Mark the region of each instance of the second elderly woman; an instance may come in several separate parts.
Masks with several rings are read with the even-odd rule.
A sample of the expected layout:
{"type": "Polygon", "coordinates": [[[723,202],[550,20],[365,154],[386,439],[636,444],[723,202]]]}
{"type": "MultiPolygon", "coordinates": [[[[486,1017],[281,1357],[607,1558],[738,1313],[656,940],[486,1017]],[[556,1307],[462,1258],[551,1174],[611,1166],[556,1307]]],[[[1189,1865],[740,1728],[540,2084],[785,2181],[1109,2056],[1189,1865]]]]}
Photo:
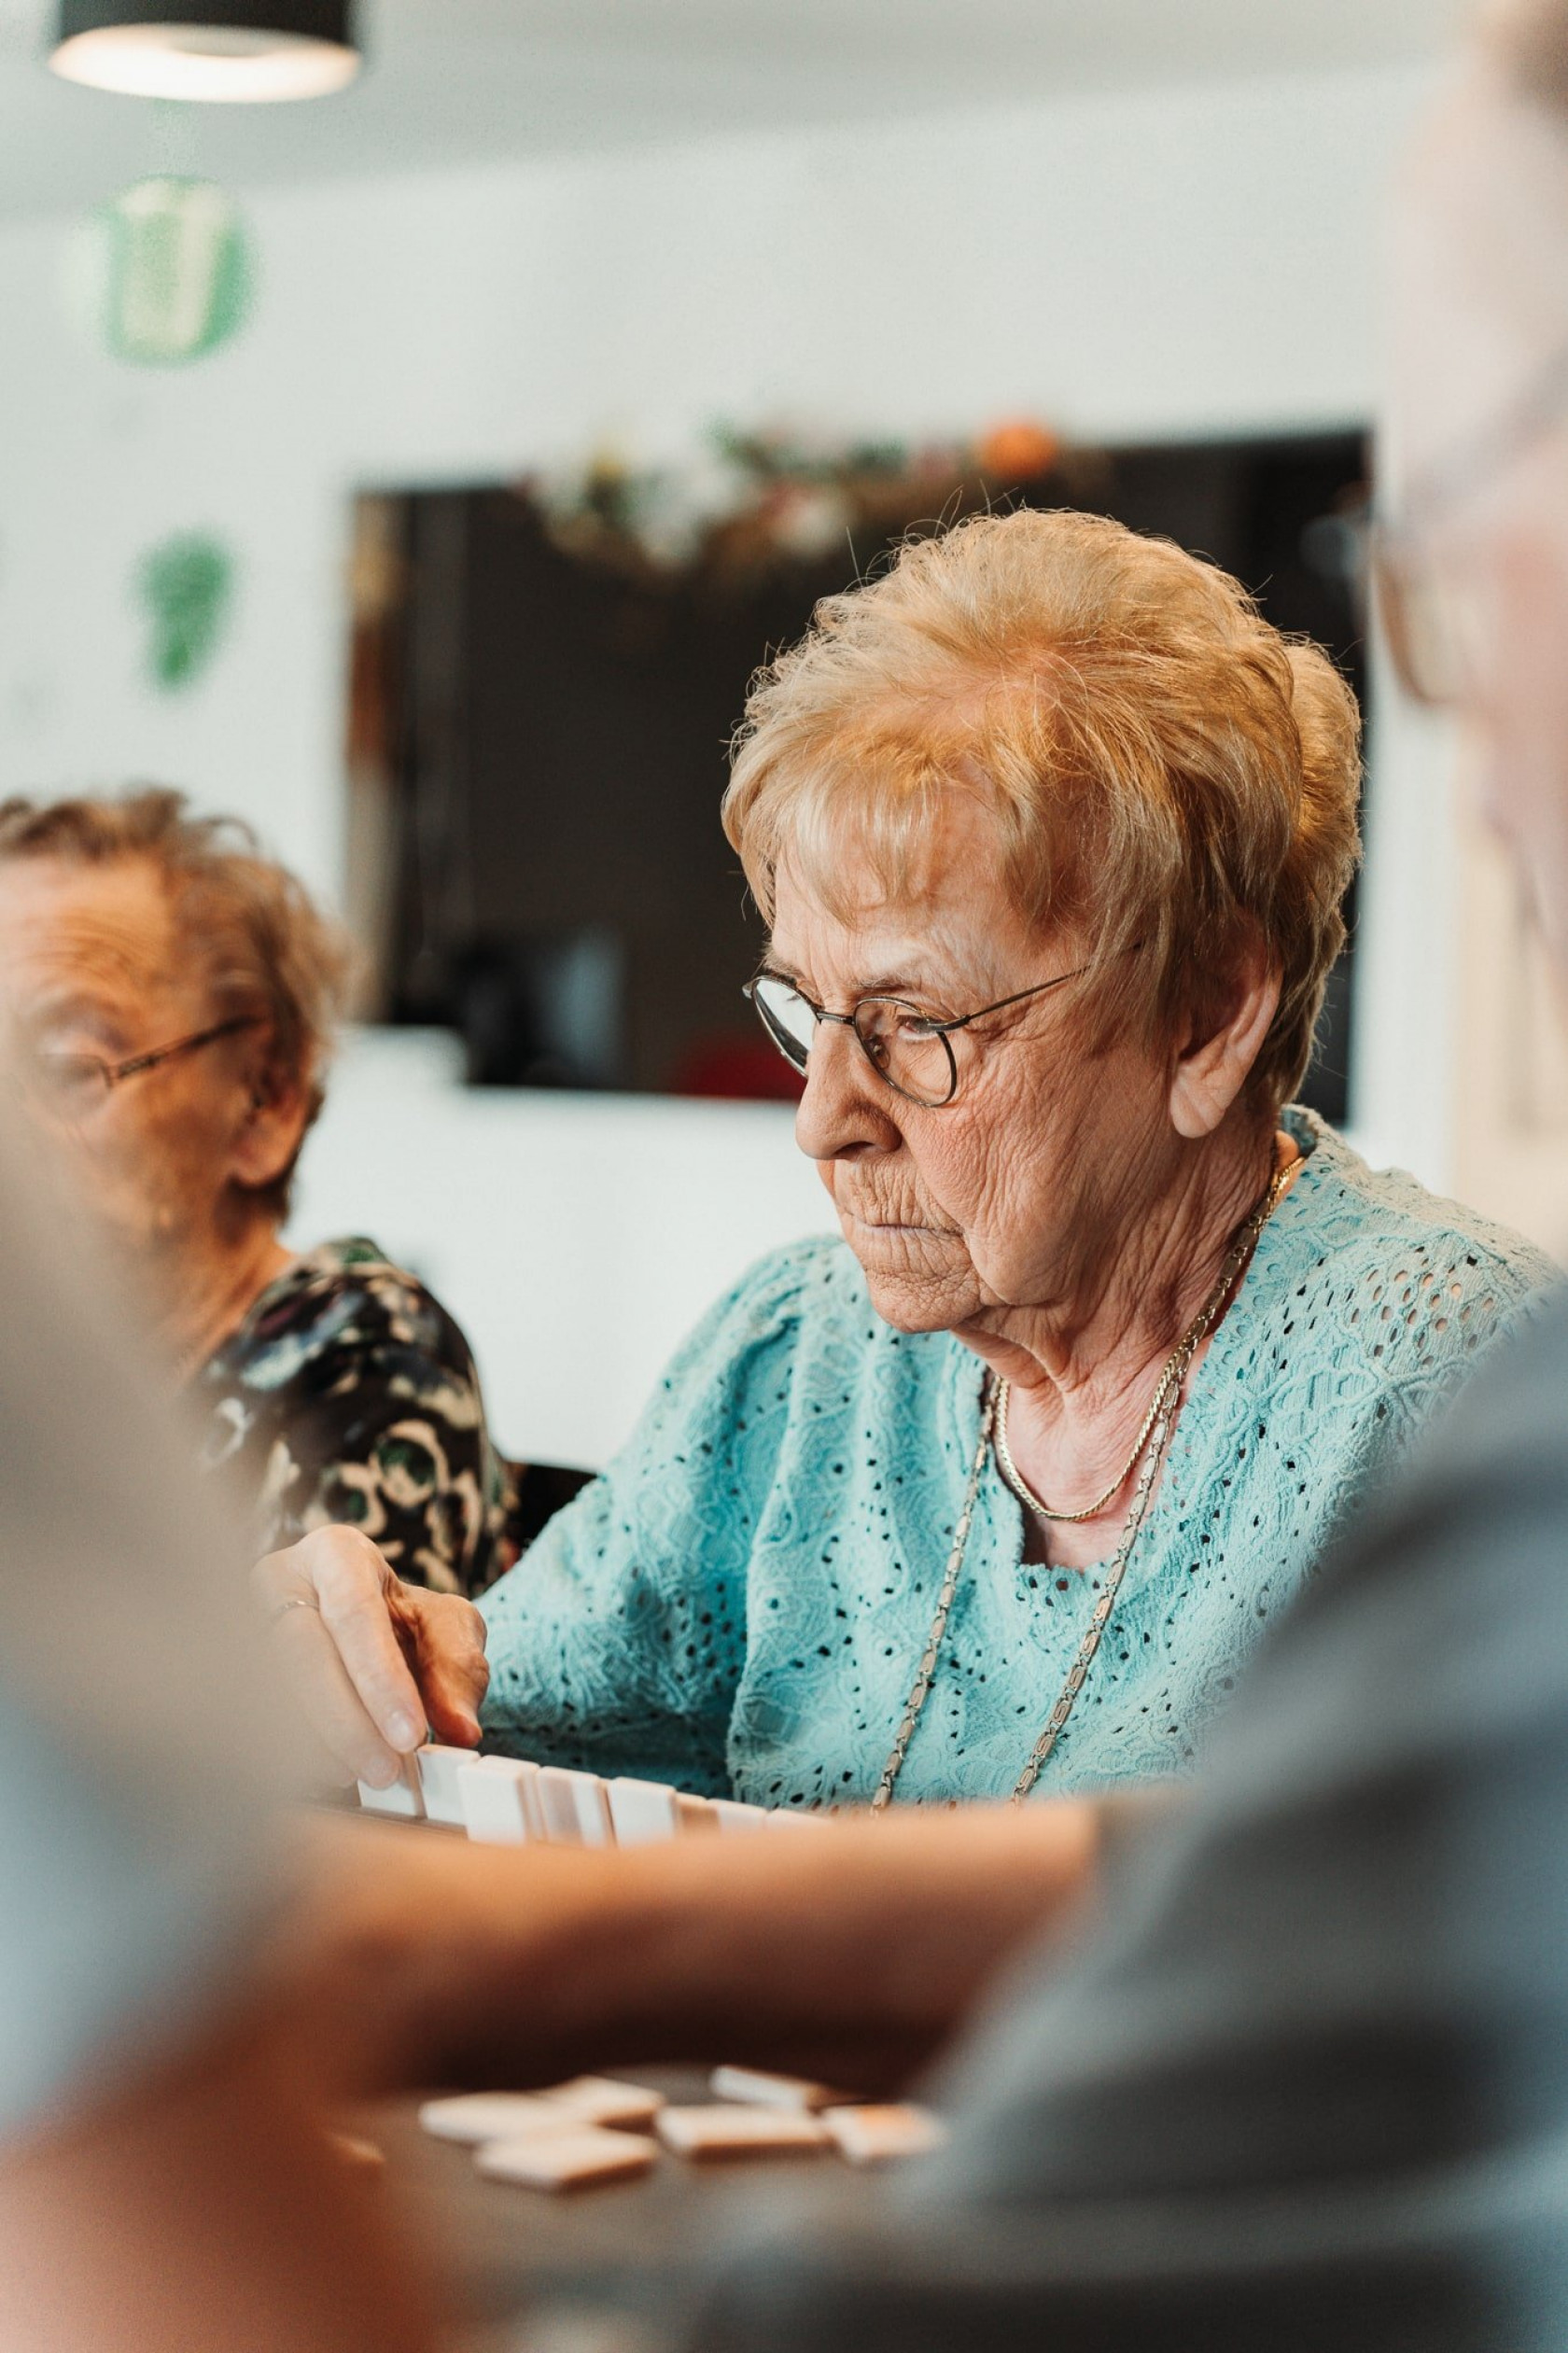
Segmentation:
{"type": "Polygon", "coordinates": [[[24,1088],[81,1199],[136,1280],[135,1304],[153,1355],[169,1366],[196,1421],[201,1461],[245,1515],[259,1551],[332,1521],[360,1527],[401,1579],[448,1591],[478,1590],[516,1553],[508,1533],[513,1474],[491,1444],[476,1368],[462,1331],[425,1286],[361,1236],[295,1253],[283,1240],[297,1158],[320,1105],[346,955],[336,930],[288,871],[267,858],[238,821],[194,814],[176,791],[147,788],[116,799],[0,802],[0,1013],[13,1035],[24,1088]]]}
{"type": "MultiPolygon", "coordinates": [[[[1173,547],[1084,514],[1015,512],[908,546],[888,574],[822,604],[805,640],[759,677],[738,741],[724,819],[772,933],[749,995],[771,1038],[806,1080],[796,1131],[832,1197],[843,1235],[776,1252],[711,1311],[670,1366],[629,1446],[486,1599],[489,1736],[517,1753],[795,1808],[1080,1789],[1182,1772],[1267,1621],[1298,1592],[1346,1499],[1386,1462],[1548,1269],[1531,1247],[1397,1173],[1378,1173],[1290,1098],[1304,1073],[1357,850],[1358,725],[1351,695],[1321,651],[1281,638],[1232,580],[1173,547]]],[[[300,1665],[344,1764],[382,1780],[430,1716],[448,1738],[471,1737],[484,1670],[465,1605],[420,1604],[425,1707],[385,1619],[373,1555],[337,1534],[272,1562],[266,1582],[300,1665]],[[359,1704],[344,1713],[342,1666],[297,1601],[325,1594],[359,1704]]]]}

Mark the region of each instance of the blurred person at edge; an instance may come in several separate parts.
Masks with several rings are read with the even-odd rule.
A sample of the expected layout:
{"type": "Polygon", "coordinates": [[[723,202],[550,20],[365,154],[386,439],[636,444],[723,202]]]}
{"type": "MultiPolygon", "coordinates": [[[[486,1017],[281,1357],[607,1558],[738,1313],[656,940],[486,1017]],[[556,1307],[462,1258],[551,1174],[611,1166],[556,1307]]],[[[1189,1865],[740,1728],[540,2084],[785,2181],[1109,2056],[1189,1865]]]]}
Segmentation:
{"type": "Polygon", "coordinates": [[[505,1531],[515,1475],[492,1448],[474,1360],[459,1326],[425,1287],[363,1237],[326,1242],[297,1255],[282,1240],[298,1155],[324,1099],[326,1071],[349,962],[346,944],[287,869],[260,855],[251,832],[234,819],[193,815],[179,793],[146,789],[118,800],[0,801],[0,999],[13,1017],[25,1091],[136,1279],[152,1338],[172,1362],[198,1419],[201,1457],[249,1515],[258,1554],[329,1523],[351,1523],[373,1542],[404,1585],[477,1592],[515,1556],[505,1531]]]}
{"type": "MultiPolygon", "coordinates": [[[[414,2079],[483,2068],[491,2081],[650,2051],[866,2072],[965,2022],[987,1967],[1051,1918],[1104,1878],[1099,1921],[1074,1952],[1041,1949],[1012,1970],[948,2066],[949,2147],[892,2181],[774,2223],[696,2281],[668,2332],[686,2353],[954,2353],[962,2346],[1091,2353],[1561,2353],[1568,2332],[1568,1308],[1562,1296],[1493,1354],[1394,1480],[1355,1515],[1315,1581],[1248,1670],[1191,1794],[1102,1869],[1107,1818],[1084,1803],[833,1827],[806,1837],[572,1856],[402,1842],[402,1870],[367,1887],[335,1971],[345,2016],[366,2010],[360,1954],[411,1991],[386,2057],[414,2079]]],[[[1561,974],[1568,971],[1568,0],[1523,0],[1491,12],[1404,177],[1395,245],[1393,422],[1379,551],[1388,631],[1406,691],[1458,715],[1471,772],[1534,898],[1561,974]]]]}
{"type": "Polygon", "coordinates": [[[286,1758],[308,1765],[280,1697],[269,1688],[245,1597],[241,1547],[212,1490],[191,1480],[187,1451],[105,1306],[114,1283],[37,1180],[37,1139],[22,1159],[10,1094],[0,1088],[0,2346],[16,2353],[414,2353],[428,2343],[422,2292],[382,2189],[349,2169],[315,2106],[302,2015],[286,2012],[246,1979],[250,1954],[286,1895],[274,1860],[286,1758]]]}

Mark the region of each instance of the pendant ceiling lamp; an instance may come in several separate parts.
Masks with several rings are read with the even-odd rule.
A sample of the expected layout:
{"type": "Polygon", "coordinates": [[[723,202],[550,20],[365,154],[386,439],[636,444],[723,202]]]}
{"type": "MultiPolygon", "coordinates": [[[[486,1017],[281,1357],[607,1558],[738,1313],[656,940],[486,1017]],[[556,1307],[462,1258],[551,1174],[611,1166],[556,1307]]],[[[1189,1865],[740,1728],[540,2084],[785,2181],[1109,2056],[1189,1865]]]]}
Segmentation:
{"type": "Polygon", "coordinates": [[[202,102],[266,102],[316,97],[343,88],[358,70],[360,56],[354,38],[352,0],[59,0],[59,37],[49,62],[57,75],[89,86],[137,96],[202,102]]]}

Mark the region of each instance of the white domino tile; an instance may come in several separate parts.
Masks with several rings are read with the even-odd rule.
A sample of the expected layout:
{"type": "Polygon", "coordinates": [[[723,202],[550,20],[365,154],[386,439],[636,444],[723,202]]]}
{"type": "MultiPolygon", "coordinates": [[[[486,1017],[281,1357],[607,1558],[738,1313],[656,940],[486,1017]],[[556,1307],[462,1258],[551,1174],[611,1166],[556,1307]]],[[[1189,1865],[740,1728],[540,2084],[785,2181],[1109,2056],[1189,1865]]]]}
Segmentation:
{"type": "Polygon", "coordinates": [[[387,1788],[376,1788],[361,1781],[357,1784],[360,1805],[366,1811],[377,1814],[406,1819],[424,1819],[426,1811],[418,1765],[415,1757],[406,1757],[401,1762],[398,1778],[387,1788]]]}
{"type": "Polygon", "coordinates": [[[811,2112],[848,2107],[849,2094],[819,2082],[791,2076],[736,2066],[721,2066],[710,2075],[709,2087],[717,2099],[811,2112]]]}
{"type": "Polygon", "coordinates": [[[462,1815],[470,1841],[511,1845],[539,1840],[545,1836],[538,1794],[540,1768],[532,1762],[493,1756],[467,1758],[457,1770],[456,1779],[462,1815]]]}
{"type": "Polygon", "coordinates": [[[459,1827],[465,1824],[458,1780],[459,1770],[471,1760],[472,1752],[430,1743],[415,1753],[426,1816],[430,1821],[459,1827]]]}
{"type": "Polygon", "coordinates": [[[678,1792],[676,1808],[678,1830],[680,1836],[701,1835],[717,1832],[719,1826],[713,1802],[702,1797],[684,1792],[678,1792]]]}
{"type": "Polygon", "coordinates": [[[545,1835],[553,1843],[603,1846],[616,1843],[606,1786],[594,1773],[548,1766],[540,1768],[538,1787],[545,1835]]]}
{"type": "Polygon", "coordinates": [[[665,2105],[664,2095],[646,2087],[598,2076],[583,2076],[546,2088],[539,2096],[584,2123],[633,2129],[651,2124],[665,2105]]]}
{"type": "Polygon", "coordinates": [[[652,1844],[679,1835],[679,1794],[672,1786],[623,1776],[608,1783],[608,1796],[617,1843],[623,1847],[652,1844]]]}
{"type": "Polygon", "coordinates": [[[720,2104],[664,2108],[655,2125],[661,2141],[674,2153],[696,2162],[720,2162],[766,2156],[812,2153],[831,2146],[828,2133],[819,2117],[802,2109],[720,2104]]]}
{"type": "Polygon", "coordinates": [[[712,1800],[712,1810],[717,1829],[724,1835],[747,1835],[767,1828],[770,1817],[764,1809],[728,1800],[712,1800]]]}
{"type": "Polygon", "coordinates": [[[649,2172],[658,2156],[656,2142],[629,2133],[582,2126],[567,2134],[490,2143],[477,2150],[475,2164],[485,2176],[542,2191],[558,2192],[632,2178],[649,2172]]]}
{"type": "Polygon", "coordinates": [[[929,2110],[911,2104],[846,2106],[825,2111],[821,2120],[842,2155],[851,2164],[861,2165],[876,2164],[925,2154],[941,2146],[946,2136],[941,2121],[929,2110]]]}
{"type": "Polygon", "coordinates": [[[477,2146],[489,2141],[578,2131],[588,2122],[599,2122],[542,2094],[501,2092],[451,2095],[426,2100],[418,2110],[421,2127],[434,2137],[477,2146]]]}

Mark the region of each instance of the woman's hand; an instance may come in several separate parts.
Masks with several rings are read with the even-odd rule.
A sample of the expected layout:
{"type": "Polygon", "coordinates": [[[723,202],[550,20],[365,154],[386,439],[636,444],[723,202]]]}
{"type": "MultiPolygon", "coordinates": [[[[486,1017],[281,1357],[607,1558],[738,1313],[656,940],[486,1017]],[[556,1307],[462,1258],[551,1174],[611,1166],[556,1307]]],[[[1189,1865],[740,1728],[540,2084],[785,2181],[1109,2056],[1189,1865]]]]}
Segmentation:
{"type": "Polygon", "coordinates": [[[275,1646],[321,1754],[325,1778],[385,1786],[396,1777],[401,1758],[425,1742],[427,1726],[439,1741],[456,1746],[477,1746],[480,1737],[478,1711],[488,1683],[483,1620],[467,1600],[404,1586],[372,1542],[353,1528],[335,1525],[315,1530],[290,1548],[265,1557],[252,1572],[257,1597],[272,1627],[275,1646]]]}

